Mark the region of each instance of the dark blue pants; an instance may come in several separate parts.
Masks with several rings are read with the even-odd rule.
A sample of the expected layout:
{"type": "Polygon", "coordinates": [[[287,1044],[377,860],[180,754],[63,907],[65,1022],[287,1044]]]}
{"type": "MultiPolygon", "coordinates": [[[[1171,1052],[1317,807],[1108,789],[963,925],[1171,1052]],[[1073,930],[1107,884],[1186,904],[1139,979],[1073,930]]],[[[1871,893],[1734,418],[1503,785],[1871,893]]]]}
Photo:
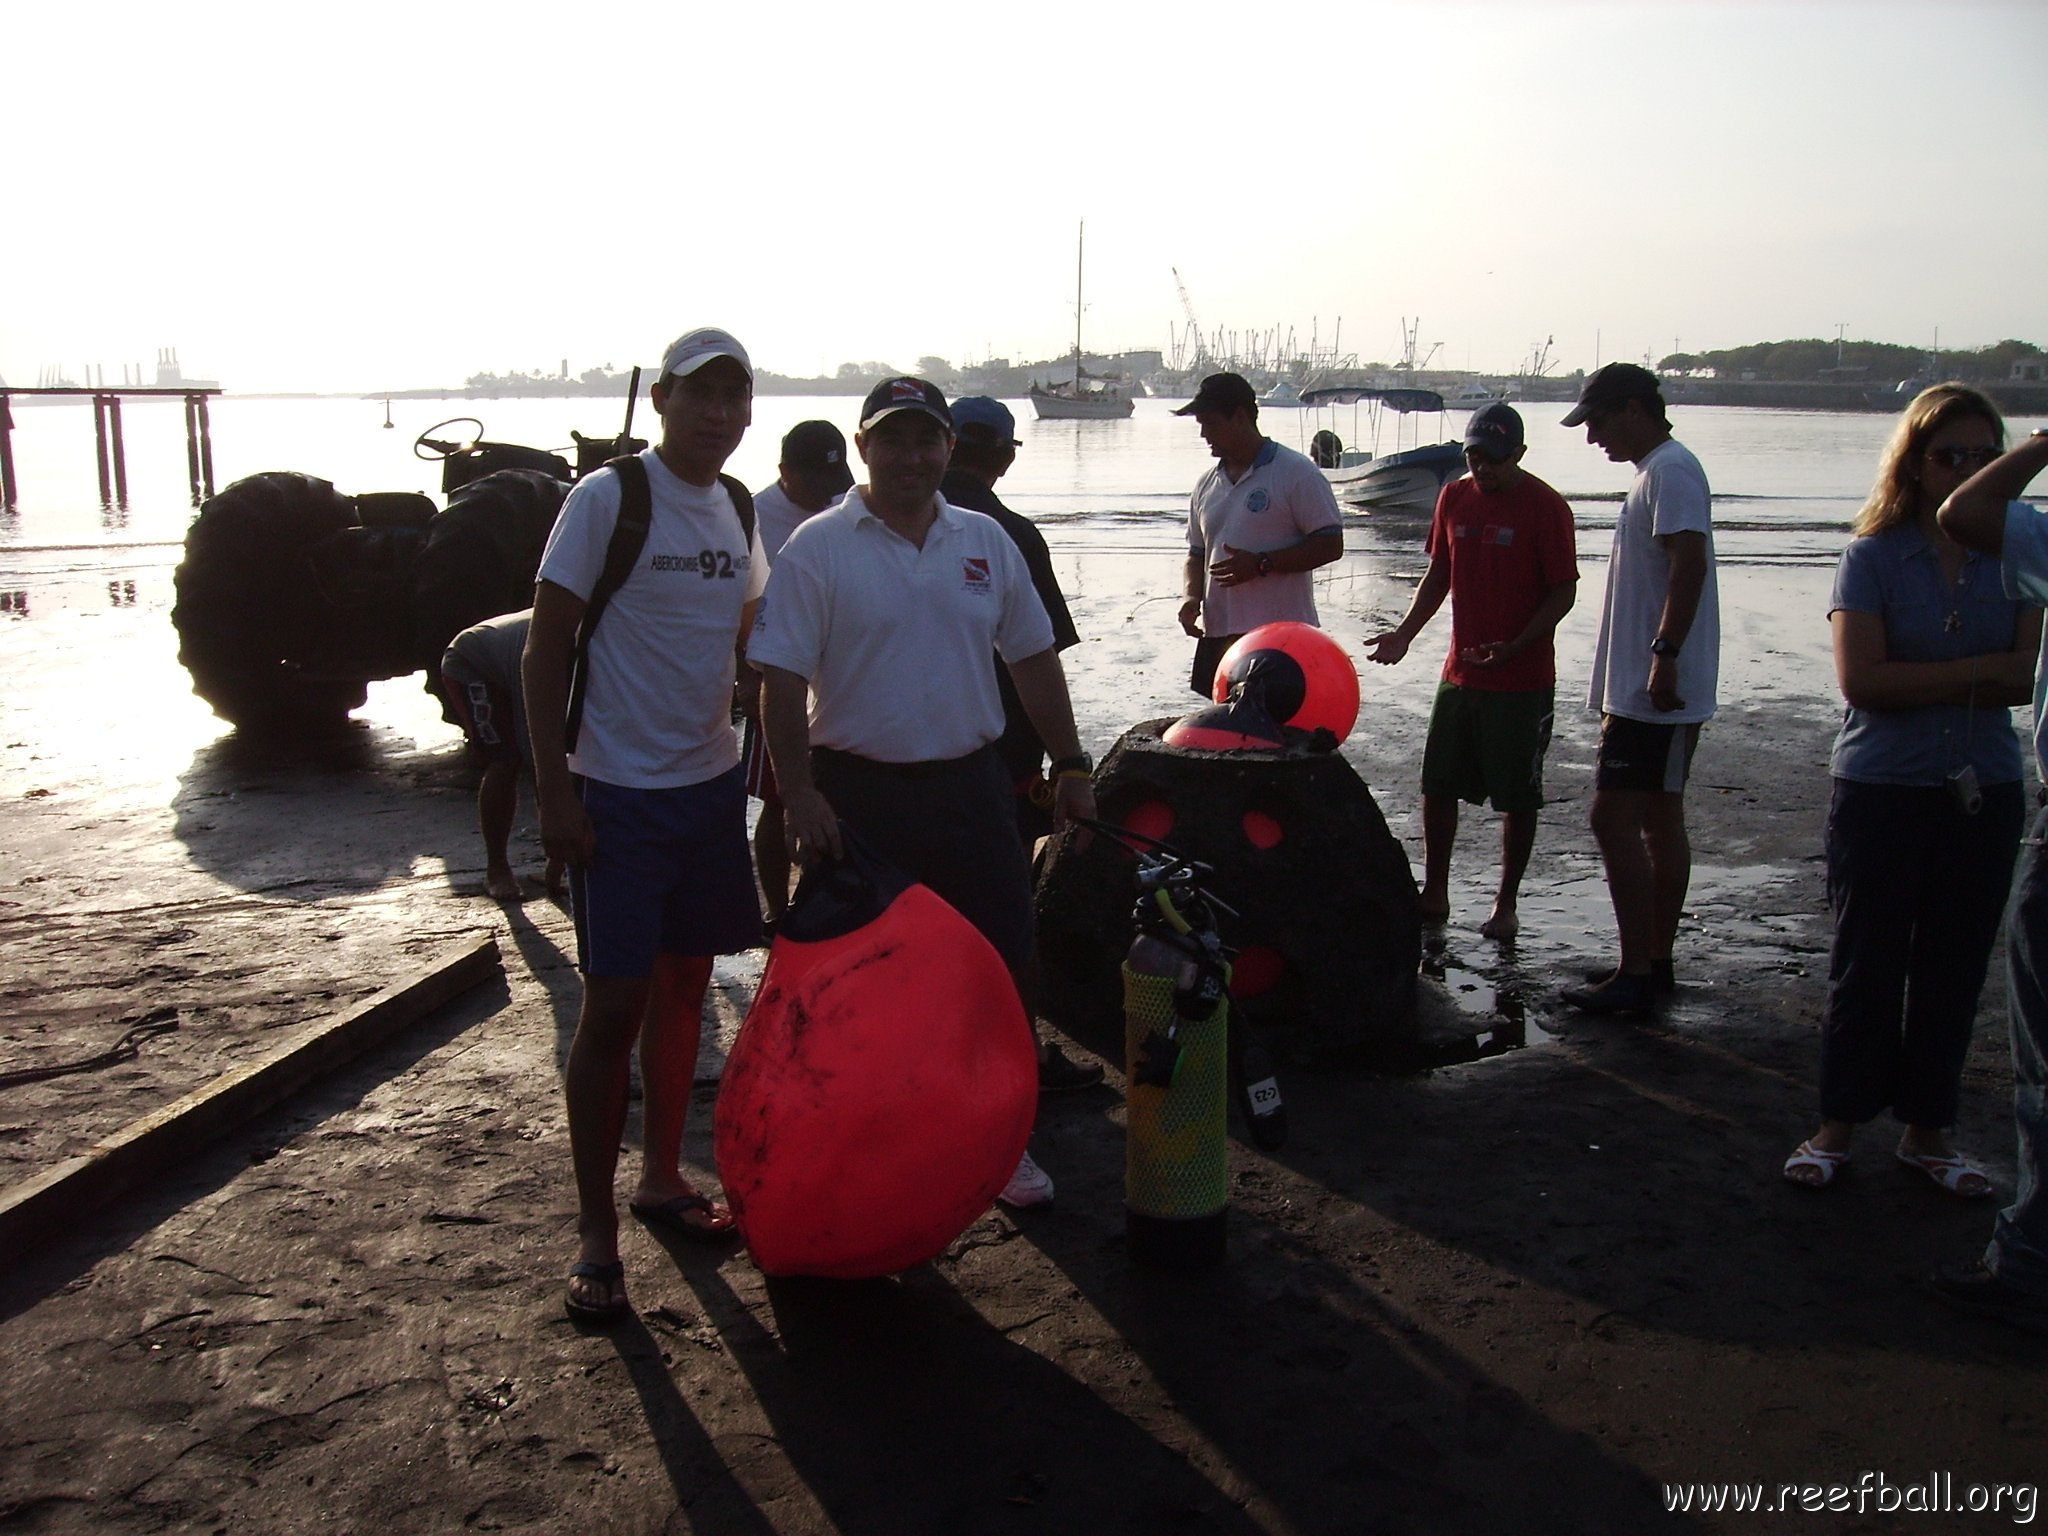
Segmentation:
{"type": "Polygon", "coordinates": [[[1862,1124],[1888,1108],[1905,1124],[1943,1128],[1954,1122],[1960,1075],[1992,946],[2000,929],[2025,812],[2020,782],[1985,786],[1979,813],[1966,816],[1947,788],[1862,784],[1837,778],[1826,828],[1827,886],[1835,924],[1822,1026],[1820,1109],[1824,1118],[1862,1124]]]}
{"type": "Polygon", "coordinates": [[[2038,816],[2025,849],[2007,933],[2019,1183],[2015,1202],[1998,1215],[1986,1265],[2010,1286],[2048,1297],[2048,1155],[2048,849],[2041,845],[2048,832],[2048,810],[2038,816]]]}

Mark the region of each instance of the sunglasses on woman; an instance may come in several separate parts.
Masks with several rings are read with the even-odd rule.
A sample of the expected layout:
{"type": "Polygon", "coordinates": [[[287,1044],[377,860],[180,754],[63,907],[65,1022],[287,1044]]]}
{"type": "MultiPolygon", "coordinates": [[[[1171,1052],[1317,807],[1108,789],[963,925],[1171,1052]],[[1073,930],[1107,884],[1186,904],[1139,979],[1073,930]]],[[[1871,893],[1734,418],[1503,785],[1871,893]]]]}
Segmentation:
{"type": "Polygon", "coordinates": [[[1927,456],[1930,460],[1951,470],[1967,468],[1974,469],[1981,468],[1991,463],[2001,455],[2001,450],[1995,447],[1978,447],[1947,446],[1927,449],[1927,456]]]}

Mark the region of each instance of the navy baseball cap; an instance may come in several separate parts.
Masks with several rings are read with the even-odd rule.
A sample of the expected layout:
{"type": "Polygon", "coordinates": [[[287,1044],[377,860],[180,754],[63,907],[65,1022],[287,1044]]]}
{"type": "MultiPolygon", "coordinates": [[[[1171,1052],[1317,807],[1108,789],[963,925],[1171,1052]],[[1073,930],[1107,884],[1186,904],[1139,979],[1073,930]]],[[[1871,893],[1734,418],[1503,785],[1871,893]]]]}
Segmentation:
{"type": "Polygon", "coordinates": [[[1661,385],[1657,376],[1641,366],[1617,361],[1600,368],[1588,378],[1577,403],[1559,424],[1568,428],[1578,426],[1594,413],[1624,404],[1631,399],[1662,402],[1661,385]]]}
{"type": "Polygon", "coordinates": [[[937,420],[951,434],[954,428],[954,422],[942,391],[929,382],[911,377],[899,377],[884,380],[873,388],[864,401],[861,412],[860,429],[866,431],[888,417],[904,410],[922,411],[937,420]]]}
{"type": "Polygon", "coordinates": [[[1013,413],[999,401],[986,395],[960,398],[952,403],[951,412],[956,431],[964,432],[970,427],[983,429],[975,435],[1013,446],[1020,446],[1015,434],[1016,427],[1013,413]]]}
{"type": "Polygon", "coordinates": [[[816,482],[821,487],[829,486],[837,492],[843,492],[855,482],[849,465],[845,438],[836,426],[825,420],[807,420],[797,424],[782,438],[781,465],[816,482]]]}
{"type": "Polygon", "coordinates": [[[1463,440],[1465,448],[1477,448],[1496,461],[1506,461],[1525,445],[1524,424],[1518,413],[1504,401],[1494,401],[1473,412],[1467,424],[1463,440]]]}
{"type": "Polygon", "coordinates": [[[1187,405],[1172,412],[1178,417],[1210,412],[1228,414],[1244,409],[1256,412],[1258,396],[1247,380],[1234,373],[1227,372],[1210,375],[1203,379],[1194,398],[1187,405]]]}

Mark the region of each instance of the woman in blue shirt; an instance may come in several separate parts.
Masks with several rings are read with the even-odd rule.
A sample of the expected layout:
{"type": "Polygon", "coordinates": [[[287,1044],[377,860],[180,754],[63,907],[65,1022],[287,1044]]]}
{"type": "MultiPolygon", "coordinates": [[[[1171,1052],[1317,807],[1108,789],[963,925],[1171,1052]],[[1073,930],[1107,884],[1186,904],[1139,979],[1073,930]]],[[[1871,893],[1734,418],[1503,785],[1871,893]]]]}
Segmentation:
{"type": "Polygon", "coordinates": [[[1945,383],[1922,392],[1903,413],[1881,460],[1879,477],[1840,562],[1830,612],[1838,680],[1848,706],[1830,758],[1834,785],[1826,832],[1828,893],[1835,923],[1822,1031],[1820,1128],[1786,1160],[1784,1177],[1807,1188],[1825,1188],[1848,1160],[1854,1127],[1889,1109],[1906,1126],[1896,1156],[1959,1197],[1987,1196],[1991,1182],[1947,1140],[1979,995],[2005,904],[2024,814],[2021,752],[2008,709],[2029,701],[2042,613],[2004,597],[1999,561],[1967,551],[1940,531],[1934,515],[1947,495],[2001,452],[2004,423],[1984,395],[1945,383]]]}

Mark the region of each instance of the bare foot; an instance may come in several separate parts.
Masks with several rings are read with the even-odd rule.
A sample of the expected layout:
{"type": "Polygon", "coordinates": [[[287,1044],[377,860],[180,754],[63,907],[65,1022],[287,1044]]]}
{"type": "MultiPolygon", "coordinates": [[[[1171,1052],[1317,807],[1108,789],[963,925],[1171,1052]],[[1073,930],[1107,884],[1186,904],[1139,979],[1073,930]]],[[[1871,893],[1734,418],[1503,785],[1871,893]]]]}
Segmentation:
{"type": "Polygon", "coordinates": [[[1484,938],[1503,941],[1514,938],[1519,933],[1519,922],[1517,912],[1511,908],[1504,911],[1497,907],[1494,912],[1481,926],[1480,931],[1484,938]]]}
{"type": "Polygon", "coordinates": [[[508,869],[501,872],[491,872],[487,874],[486,893],[494,899],[505,901],[519,901],[524,899],[524,889],[518,877],[508,869]]]}

